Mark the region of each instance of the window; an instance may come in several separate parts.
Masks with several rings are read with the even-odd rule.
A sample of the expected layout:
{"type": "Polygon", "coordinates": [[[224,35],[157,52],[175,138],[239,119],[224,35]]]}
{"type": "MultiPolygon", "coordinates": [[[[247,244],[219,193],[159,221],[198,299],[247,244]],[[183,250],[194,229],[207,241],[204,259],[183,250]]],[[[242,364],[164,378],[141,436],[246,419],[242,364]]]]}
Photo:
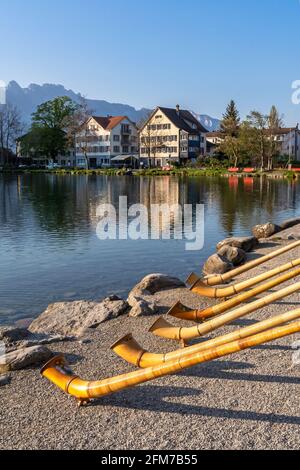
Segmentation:
{"type": "Polygon", "coordinates": [[[128,153],[129,151],[129,147],[127,146],[123,146],[123,153],[128,153]]]}
{"type": "Polygon", "coordinates": [[[118,135],[114,135],[113,138],[114,143],[115,142],[119,142],[120,140],[120,136],[118,135]]]}
{"type": "Polygon", "coordinates": [[[120,152],[120,146],[114,146],[113,148],[113,152],[116,153],[120,152]]]}
{"type": "Polygon", "coordinates": [[[189,140],[192,141],[199,141],[199,135],[189,135],[189,140]]]}
{"type": "Polygon", "coordinates": [[[157,115],[156,114],[155,119],[162,119],[162,115],[157,115]]]}

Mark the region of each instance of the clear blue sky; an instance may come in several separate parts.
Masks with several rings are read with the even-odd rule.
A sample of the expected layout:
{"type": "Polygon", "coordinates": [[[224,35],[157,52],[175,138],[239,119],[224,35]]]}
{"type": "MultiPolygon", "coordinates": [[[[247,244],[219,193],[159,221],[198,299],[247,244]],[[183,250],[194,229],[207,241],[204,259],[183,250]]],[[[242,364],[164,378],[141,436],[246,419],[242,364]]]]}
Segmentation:
{"type": "Polygon", "coordinates": [[[300,107],[291,103],[291,83],[300,78],[300,0],[294,0],[105,0],[0,0],[0,40],[1,48],[0,79],[7,81],[14,79],[24,87],[31,83],[60,83],[89,97],[131,104],[137,107],[152,107],[156,105],[174,106],[177,102],[182,106],[217,117],[221,115],[228,101],[232,98],[236,100],[243,117],[252,107],[267,112],[273,103],[285,114],[288,125],[300,120],[300,107]]]}

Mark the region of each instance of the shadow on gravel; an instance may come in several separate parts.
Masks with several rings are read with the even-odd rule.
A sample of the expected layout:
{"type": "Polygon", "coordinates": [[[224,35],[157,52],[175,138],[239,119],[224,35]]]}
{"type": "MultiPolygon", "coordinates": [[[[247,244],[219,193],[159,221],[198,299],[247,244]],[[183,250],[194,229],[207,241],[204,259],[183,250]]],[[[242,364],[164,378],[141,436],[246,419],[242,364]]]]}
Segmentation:
{"type": "MultiPolygon", "coordinates": [[[[286,415],[237,410],[214,407],[204,407],[179,402],[181,398],[195,397],[196,400],[201,399],[202,390],[197,388],[150,385],[145,386],[142,385],[132,389],[128,389],[116,394],[102,398],[101,401],[94,401],[90,406],[107,406],[119,408],[126,408],[138,410],[143,410],[160,413],[172,413],[184,415],[192,415],[210,417],[273,423],[280,424],[287,424],[300,425],[300,416],[290,416],[286,415]],[[176,403],[171,402],[176,399],[176,403]]],[[[187,377],[191,376],[208,379],[214,379],[247,381],[288,384],[299,384],[299,377],[255,375],[238,372],[232,372],[232,369],[244,370],[255,367],[250,364],[244,362],[222,361],[216,361],[207,366],[198,366],[193,374],[191,371],[183,371],[180,375],[187,377]]],[[[231,396],[234,400],[234,389],[231,396]]],[[[212,395],[212,404],[214,401],[214,396],[212,395]]]]}
{"type": "MultiPolygon", "coordinates": [[[[243,420],[261,422],[266,422],[280,424],[300,425],[300,417],[277,414],[265,413],[260,413],[247,410],[243,411],[241,410],[199,406],[179,402],[173,403],[169,400],[195,396],[197,400],[202,391],[198,389],[166,386],[166,387],[148,385],[147,388],[142,386],[136,388],[132,390],[127,390],[112,396],[103,398],[100,405],[120,408],[125,408],[162,413],[171,413],[183,415],[189,415],[238,420],[243,420]]],[[[94,402],[92,406],[98,406],[101,402],[94,402]]],[[[214,403],[214,396],[210,398],[214,403]]]]}

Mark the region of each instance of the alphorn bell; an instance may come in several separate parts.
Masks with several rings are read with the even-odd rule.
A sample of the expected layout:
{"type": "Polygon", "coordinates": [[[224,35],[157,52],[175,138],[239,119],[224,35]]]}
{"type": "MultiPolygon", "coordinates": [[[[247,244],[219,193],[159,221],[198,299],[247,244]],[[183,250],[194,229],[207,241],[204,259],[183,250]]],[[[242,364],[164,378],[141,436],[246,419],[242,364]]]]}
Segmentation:
{"type": "Polygon", "coordinates": [[[292,268],[300,265],[300,258],[280,266],[247,280],[238,283],[230,286],[218,288],[206,286],[203,282],[198,276],[194,274],[194,284],[189,288],[192,292],[206,297],[213,298],[222,298],[231,297],[240,293],[246,289],[265,281],[292,268]]]}
{"type": "MultiPolygon", "coordinates": [[[[240,294],[226,301],[202,310],[193,310],[185,306],[178,302],[168,311],[168,315],[181,319],[191,321],[200,322],[209,318],[223,313],[260,294],[271,289],[276,286],[281,284],[284,282],[300,275],[300,268],[298,268],[256,287],[253,289],[240,294]]],[[[298,263],[298,260],[294,261],[298,263]]],[[[299,263],[300,265],[300,258],[299,263]]]]}
{"type": "MultiPolygon", "coordinates": [[[[204,277],[201,281],[205,284],[209,286],[219,285],[227,282],[231,280],[235,277],[252,269],[293,249],[300,246],[300,240],[299,240],[280,248],[257,259],[251,261],[243,265],[228,272],[223,274],[204,277]]],[[[187,281],[187,285],[192,285],[194,277],[193,273],[187,281]]]]}
{"type": "Polygon", "coordinates": [[[141,368],[145,368],[161,364],[174,359],[180,359],[190,354],[193,354],[243,338],[254,335],[275,327],[279,326],[297,319],[300,317],[300,308],[290,312],[284,313],[271,318],[237,330],[210,340],[199,343],[189,347],[164,354],[152,353],[143,349],[132,336],[131,334],[125,336],[115,343],[111,348],[119,357],[136,366],[141,368]]]}
{"type": "Polygon", "coordinates": [[[299,290],[300,290],[300,282],[294,284],[248,304],[242,306],[237,309],[218,316],[208,321],[193,327],[175,327],[169,323],[163,318],[159,318],[152,326],[149,331],[157,336],[174,340],[185,341],[197,338],[213,331],[229,323],[266,306],[274,302],[284,298],[299,290]]]}
{"type": "Polygon", "coordinates": [[[102,380],[96,381],[87,381],[81,379],[70,371],[63,356],[58,356],[50,360],[41,370],[41,375],[52,382],[66,393],[75,397],[78,401],[79,405],[87,404],[92,399],[99,398],[155,379],[161,377],[186,369],[201,363],[210,361],[225,356],[256,346],[282,338],[300,331],[300,321],[296,321],[288,325],[268,330],[265,332],[218,346],[204,351],[186,356],[182,358],[168,361],[160,365],[138,370],[102,380]]]}

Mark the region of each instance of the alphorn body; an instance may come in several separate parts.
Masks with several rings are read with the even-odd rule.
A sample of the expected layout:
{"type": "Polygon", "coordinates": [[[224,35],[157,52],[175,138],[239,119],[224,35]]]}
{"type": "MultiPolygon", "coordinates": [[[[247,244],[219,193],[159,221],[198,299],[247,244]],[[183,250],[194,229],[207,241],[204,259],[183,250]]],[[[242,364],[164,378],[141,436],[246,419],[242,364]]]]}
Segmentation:
{"type": "Polygon", "coordinates": [[[95,381],[86,381],[73,374],[68,368],[63,356],[56,357],[49,361],[41,370],[41,375],[45,377],[52,382],[66,393],[77,398],[79,404],[86,404],[92,399],[99,398],[155,379],[161,377],[186,369],[201,363],[206,362],[244,350],[265,343],[296,333],[300,331],[300,321],[285,326],[272,329],[265,332],[209,349],[205,351],[189,355],[185,357],[165,362],[164,364],[134,371],[103,380],[95,381]]]}
{"type": "Polygon", "coordinates": [[[194,274],[194,284],[190,288],[191,291],[197,294],[205,297],[214,298],[222,298],[231,297],[240,293],[246,289],[265,281],[277,275],[287,271],[292,268],[300,265],[300,258],[292,261],[266,272],[254,277],[230,286],[222,287],[218,288],[206,286],[203,282],[199,277],[194,274]]]}
{"type": "MultiPolygon", "coordinates": [[[[168,315],[181,319],[191,321],[199,322],[223,313],[260,294],[269,290],[291,279],[300,275],[300,267],[291,271],[254,288],[254,289],[244,292],[228,300],[213,306],[200,310],[194,310],[190,309],[178,302],[169,310],[168,315]]],[[[282,266],[281,269],[291,265],[291,263],[282,266]]],[[[300,263],[300,259],[293,262],[295,264],[300,263]]]]}
{"type": "Polygon", "coordinates": [[[165,363],[170,360],[182,358],[190,354],[196,353],[240,339],[257,334],[275,327],[277,327],[297,319],[300,317],[300,308],[290,312],[284,313],[271,318],[240,329],[207,341],[202,342],[186,348],[163,354],[149,352],[143,349],[132,336],[131,334],[125,336],[115,343],[111,348],[119,357],[136,366],[141,368],[145,368],[165,363]]]}
{"type": "Polygon", "coordinates": [[[237,309],[218,316],[206,322],[193,327],[175,327],[169,323],[163,318],[159,318],[152,326],[149,331],[158,336],[174,340],[185,341],[197,338],[213,331],[231,322],[268,305],[273,302],[284,298],[299,290],[300,290],[300,282],[294,284],[248,304],[242,306],[237,309]]]}
{"type": "MultiPolygon", "coordinates": [[[[252,269],[293,249],[300,246],[300,241],[298,240],[286,246],[280,248],[257,259],[251,261],[243,265],[228,272],[223,274],[204,277],[201,281],[208,286],[213,286],[222,284],[227,282],[231,280],[235,277],[252,269]]],[[[190,285],[194,283],[194,275],[190,275],[192,276],[187,280],[187,284],[190,285]]]]}

